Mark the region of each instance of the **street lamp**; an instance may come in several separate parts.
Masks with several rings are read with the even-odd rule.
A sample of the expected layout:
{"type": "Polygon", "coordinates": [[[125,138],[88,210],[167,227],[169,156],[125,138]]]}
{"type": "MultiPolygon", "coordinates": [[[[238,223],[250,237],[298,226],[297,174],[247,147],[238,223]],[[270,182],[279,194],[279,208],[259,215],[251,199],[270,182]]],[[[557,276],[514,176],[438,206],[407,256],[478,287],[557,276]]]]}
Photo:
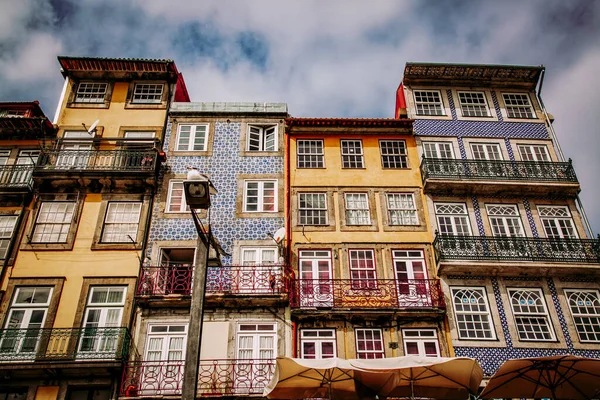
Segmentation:
{"type": "Polygon", "coordinates": [[[192,295],[190,309],[190,316],[182,390],[182,400],[192,400],[196,398],[200,356],[204,308],[204,301],[209,250],[212,240],[210,222],[206,233],[196,210],[201,209],[209,210],[210,204],[210,194],[217,194],[216,190],[208,178],[200,173],[194,168],[190,168],[187,180],[183,182],[185,197],[191,213],[198,236],[192,287],[192,295]]]}

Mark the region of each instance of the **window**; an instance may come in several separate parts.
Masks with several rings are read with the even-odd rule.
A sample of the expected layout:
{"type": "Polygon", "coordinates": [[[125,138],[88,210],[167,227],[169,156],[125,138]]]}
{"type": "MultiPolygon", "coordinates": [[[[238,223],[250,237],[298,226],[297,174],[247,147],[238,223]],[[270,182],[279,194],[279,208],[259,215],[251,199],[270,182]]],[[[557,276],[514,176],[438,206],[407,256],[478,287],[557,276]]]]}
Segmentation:
{"type": "Polygon", "coordinates": [[[361,140],[341,140],[342,162],[342,168],[364,168],[363,152],[361,140]]]}
{"type": "Polygon", "coordinates": [[[463,116],[468,117],[487,117],[489,116],[487,103],[483,92],[458,92],[459,100],[463,116]]]}
{"type": "Polygon", "coordinates": [[[321,249],[323,250],[303,250],[299,251],[299,264],[300,303],[301,307],[333,307],[333,296],[334,293],[332,281],[332,263],[331,250],[321,249]]]}
{"type": "Polygon", "coordinates": [[[523,341],[545,341],[554,340],[554,333],[550,323],[550,319],[548,313],[542,293],[540,289],[522,289],[508,289],[508,292],[514,316],[519,339],[523,341]]]}
{"type": "Polygon", "coordinates": [[[419,225],[415,203],[414,196],[412,193],[387,193],[388,216],[389,224],[392,225],[419,225]]]}
{"type": "Polygon", "coordinates": [[[426,158],[447,159],[452,159],[454,158],[452,146],[452,143],[448,142],[423,142],[424,155],[426,158]]]}
{"type": "Polygon", "coordinates": [[[323,140],[297,140],[297,164],[298,168],[324,168],[324,147],[323,140]]]}
{"type": "MultiPolygon", "coordinates": [[[[145,357],[145,361],[181,361],[185,360],[185,345],[187,337],[187,324],[149,324],[146,346],[145,357]]],[[[183,374],[183,369],[179,368],[177,372],[183,374]]]]}
{"type": "Polygon", "coordinates": [[[519,145],[518,147],[521,158],[524,161],[547,162],[551,161],[548,152],[546,145],[519,145]]]}
{"type": "Polygon", "coordinates": [[[106,243],[130,243],[135,244],[137,240],[138,227],[139,223],[142,204],[141,202],[109,202],[105,217],[102,235],[101,242],[106,243]]]}
{"type": "Polygon", "coordinates": [[[465,340],[490,340],[495,339],[495,334],[490,313],[485,289],[474,287],[453,287],[451,291],[459,338],[465,340]]]}
{"type": "Polygon", "coordinates": [[[75,207],[75,202],[42,202],[37,217],[31,239],[31,243],[66,243],[70,227],[73,219],[75,207]]]}
{"type": "Polygon", "coordinates": [[[265,247],[253,248],[243,247],[242,250],[242,265],[253,265],[274,264],[278,261],[277,252],[277,247],[265,247]]]}
{"type": "Polygon", "coordinates": [[[131,103],[144,104],[154,104],[161,103],[162,101],[164,85],[162,83],[158,84],[136,83],[134,87],[133,95],[131,103]]]}
{"type": "Polygon", "coordinates": [[[402,333],[404,345],[404,351],[405,355],[416,355],[424,357],[439,357],[440,355],[439,345],[437,337],[437,332],[433,329],[403,329],[402,333]]]}
{"type": "Polygon", "coordinates": [[[0,259],[5,260],[8,254],[8,250],[11,240],[18,218],[17,216],[0,216],[0,259]]]}
{"type": "Polygon", "coordinates": [[[566,297],[574,322],[574,323],[580,342],[600,342],[600,297],[598,291],[594,290],[565,290],[566,297]]]}
{"type": "Polygon", "coordinates": [[[521,222],[517,206],[515,205],[486,205],[487,212],[491,227],[493,236],[512,237],[523,237],[525,236],[521,222]]]}
{"type": "Polygon", "coordinates": [[[538,206],[538,212],[546,234],[547,238],[564,239],[573,239],[578,238],[569,209],[565,206],[538,206]]]}
{"type": "Polygon", "coordinates": [[[277,200],[276,196],[277,190],[277,181],[245,181],[244,206],[244,212],[277,212],[277,200]]]}
{"type": "Polygon", "coordinates": [[[335,331],[332,329],[304,329],[300,331],[301,351],[301,358],[306,359],[321,359],[336,358],[336,344],[335,331]]]}
{"type": "MultiPolygon", "coordinates": [[[[260,322],[262,323],[246,323],[238,325],[237,342],[237,358],[241,360],[247,360],[248,363],[251,360],[273,360],[276,356],[277,335],[275,323],[260,322]]],[[[268,366],[261,365],[257,363],[256,368],[268,368],[268,366]]]]}
{"type": "Polygon", "coordinates": [[[379,359],[385,357],[384,353],[382,329],[367,329],[361,328],[359,329],[355,329],[357,358],[360,359],[379,359]]]}
{"type": "Polygon", "coordinates": [[[405,141],[401,140],[380,140],[379,143],[382,163],[382,167],[386,169],[399,168],[408,168],[408,159],[405,141]]]}
{"type": "Polygon", "coordinates": [[[166,212],[171,213],[180,213],[185,212],[189,209],[186,203],[184,189],[182,181],[169,181],[169,185],[167,202],[166,207],[166,212]]]}
{"type": "Polygon", "coordinates": [[[83,322],[83,330],[79,342],[79,352],[93,352],[100,356],[104,353],[105,355],[114,357],[117,347],[122,339],[117,328],[121,326],[123,310],[126,298],[126,287],[122,286],[107,287],[101,286],[91,286],[84,315],[83,322]]]}
{"type": "Polygon", "coordinates": [[[103,103],[108,89],[108,84],[104,82],[82,82],[78,84],[74,102],[78,103],[103,103]]]}
{"type": "Polygon", "coordinates": [[[4,117],[13,118],[19,118],[26,117],[29,111],[25,110],[12,110],[8,109],[10,110],[0,110],[0,114],[4,117]]]}
{"type": "Polygon", "coordinates": [[[370,249],[365,250],[349,250],[349,255],[350,277],[352,281],[352,287],[355,289],[373,289],[377,287],[375,263],[374,251],[370,249]]]}
{"type": "Polygon", "coordinates": [[[430,295],[429,282],[426,281],[427,277],[424,256],[422,250],[392,250],[392,259],[394,267],[394,271],[399,299],[403,303],[408,301],[415,305],[424,306],[428,306],[431,302],[430,295]]]}
{"type": "Polygon", "coordinates": [[[471,146],[472,153],[475,160],[491,160],[493,161],[498,160],[502,160],[502,155],[498,144],[482,144],[476,143],[478,144],[473,143],[471,146]]]}
{"type": "Polygon", "coordinates": [[[178,129],[176,146],[175,151],[207,151],[208,124],[202,125],[179,125],[178,129]]]}
{"type": "Polygon", "coordinates": [[[503,93],[503,97],[506,109],[507,115],[510,118],[535,118],[532,106],[528,95],[521,93],[503,93]]]}
{"type": "Polygon", "coordinates": [[[346,213],[346,225],[371,225],[368,197],[366,193],[345,193],[346,213]]]}
{"type": "Polygon", "coordinates": [[[299,225],[327,225],[327,201],[325,193],[298,193],[299,205],[299,225]]]}
{"type": "Polygon", "coordinates": [[[277,125],[270,126],[266,126],[248,125],[247,151],[277,151],[277,125]]]}
{"type": "Polygon", "coordinates": [[[123,145],[129,148],[151,147],[155,144],[154,139],[156,132],[154,131],[124,131],[124,138],[129,139],[139,139],[137,140],[127,140],[123,142],[123,145]],[[140,140],[145,139],[147,140],[140,140]]]}
{"type": "Polygon", "coordinates": [[[461,203],[435,203],[434,205],[440,234],[450,235],[469,236],[471,235],[470,225],[469,223],[466,205],[461,203]]]}
{"type": "Polygon", "coordinates": [[[442,99],[441,98],[441,94],[439,91],[435,91],[415,90],[414,95],[417,115],[430,116],[440,116],[444,115],[442,99]]]}

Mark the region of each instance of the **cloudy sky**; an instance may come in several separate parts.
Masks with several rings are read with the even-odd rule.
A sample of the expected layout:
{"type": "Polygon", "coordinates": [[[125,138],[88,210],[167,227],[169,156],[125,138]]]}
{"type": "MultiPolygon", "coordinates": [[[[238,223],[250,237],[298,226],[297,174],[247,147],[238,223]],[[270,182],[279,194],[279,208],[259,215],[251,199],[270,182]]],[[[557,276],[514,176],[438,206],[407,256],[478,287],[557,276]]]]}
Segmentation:
{"type": "Polygon", "coordinates": [[[47,115],[53,116],[63,83],[56,55],[117,57],[171,58],[183,73],[193,101],[252,101],[287,102],[293,116],[352,117],[393,117],[395,92],[406,62],[499,63],[534,65],[544,64],[547,69],[542,95],[548,109],[556,118],[555,126],[565,155],[573,158],[583,188],[582,199],[595,232],[600,231],[600,77],[600,0],[557,0],[449,1],[437,0],[409,1],[247,0],[0,0],[0,101],[38,99],[47,115]]]}

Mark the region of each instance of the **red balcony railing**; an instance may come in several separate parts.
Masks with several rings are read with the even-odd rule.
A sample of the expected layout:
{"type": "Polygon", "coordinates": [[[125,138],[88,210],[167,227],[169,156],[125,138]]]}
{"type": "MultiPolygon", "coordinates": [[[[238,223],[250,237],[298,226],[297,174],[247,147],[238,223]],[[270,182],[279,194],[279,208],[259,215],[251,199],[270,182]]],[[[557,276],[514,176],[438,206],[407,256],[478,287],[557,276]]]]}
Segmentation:
{"type": "Polygon", "coordinates": [[[445,304],[439,281],[435,279],[386,280],[378,279],[363,280],[341,279],[301,279],[293,282],[290,293],[290,305],[294,308],[355,308],[360,309],[393,308],[421,309],[444,308],[445,304]]]}
{"type": "MultiPolygon", "coordinates": [[[[199,365],[198,388],[198,395],[206,396],[254,395],[263,393],[264,388],[270,381],[275,368],[275,360],[216,359],[214,360],[201,360],[199,365]]],[[[125,365],[120,393],[124,397],[147,397],[177,395],[181,395],[183,377],[184,361],[143,361],[139,362],[130,362],[125,365]]]]}
{"type": "Polygon", "coordinates": [[[137,296],[162,296],[174,294],[185,295],[190,295],[192,286],[193,268],[192,264],[170,264],[161,266],[145,266],[141,269],[136,292],[137,296]]]}

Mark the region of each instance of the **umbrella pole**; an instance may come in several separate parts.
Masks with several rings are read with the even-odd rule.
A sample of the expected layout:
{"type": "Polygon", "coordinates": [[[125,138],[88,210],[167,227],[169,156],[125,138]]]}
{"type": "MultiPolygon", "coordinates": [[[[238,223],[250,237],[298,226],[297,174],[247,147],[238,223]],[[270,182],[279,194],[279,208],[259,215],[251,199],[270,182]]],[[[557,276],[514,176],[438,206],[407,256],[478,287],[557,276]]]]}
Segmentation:
{"type": "Polygon", "coordinates": [[[413,371],[411,367],[410,372],[410,378],[411,396],[411,400],[414,400],[414,386],[413,371]]]}

